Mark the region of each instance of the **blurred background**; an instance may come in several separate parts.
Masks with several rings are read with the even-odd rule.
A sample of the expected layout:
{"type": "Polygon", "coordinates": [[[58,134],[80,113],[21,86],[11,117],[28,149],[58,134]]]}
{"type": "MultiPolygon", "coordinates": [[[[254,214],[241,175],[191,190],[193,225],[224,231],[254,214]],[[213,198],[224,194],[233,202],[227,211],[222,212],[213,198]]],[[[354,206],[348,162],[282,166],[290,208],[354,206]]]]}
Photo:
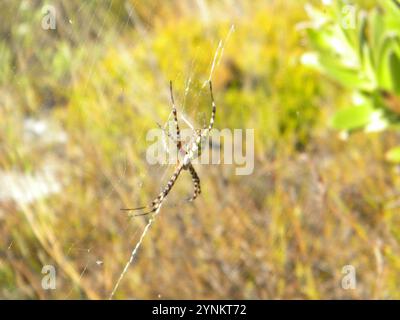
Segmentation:
{"type": "MultiPolygon", "coordinates": [[[[168,120],[170,109],[168,82],[173,81],[178,112],[184,112],[200,128],[211,112],[208,88],[202,86],[211,74],[217,106],[216,129],[254,129],[255,139],[254,173],[243,176],[235,175],[235,165],[196,165],[204,192],[192,204],[184,201],[192,192],[191,176],[186,173],[179,178],[115,294],[120,299],[284,299],[399,298],[400,272],[400,173],[397,165],[388,162],[384,152],[397,145],[399,134],[395,130],[367,133],[362,130],[339,130],[331,125],[333,114],[352,103],[353,92],[319,70],[304,64],[306,54],[315,48],[308,32],[311,8],[327,13],[333,1],[236,0],[146,1],[129,0],[85,1],[2,0],[0,6],[0,296],[4,299],[103,299],[108,298],[147,222],[147,217],[131,218],[119,208],[140,206],[151,201],[166,184],[174,168],[166,165],[150,165],[146,160],[147,132],[168,120]],[[57,288],[44,291],[42,284],[45,265],[55,266],[57,288]],[[342,283],[349,265],[356,271],[356,286],[349,289],[342,283]],[[56,27],[52,28],[50,16],[55,12],[56,27]]],[[[371,10],[379,4],[375,1],[352,1],[358,10],[371,10]]]]}

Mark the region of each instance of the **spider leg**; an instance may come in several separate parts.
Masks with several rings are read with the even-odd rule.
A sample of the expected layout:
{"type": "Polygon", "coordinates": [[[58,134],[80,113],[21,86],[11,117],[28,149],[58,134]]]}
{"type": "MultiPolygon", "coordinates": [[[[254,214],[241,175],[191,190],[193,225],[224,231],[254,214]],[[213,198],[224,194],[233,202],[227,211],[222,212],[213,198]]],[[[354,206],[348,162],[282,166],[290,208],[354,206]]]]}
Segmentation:
{"type": "Polygon", "coordinates": [[[169,180],[166,187],[162,190],[158,196],[154,199],[150,205],[136,208],[134,208],[120,209],[123,211],[133,211],[140,210],[148,208],[151,210],[149,211],[134,215],[135,216],[143,216],[157,211],[160,207],[163,201],[169,193],[177,179],[180,173],[183,168],[183,165],[179,165],[176,169],[174,173],[169,180]]]}
{"type": "Polygon", "coordinates": [[[172,81],[170,81],[170,93],[172,105],[172,113],[173,111],[174,122],[176,127],[177,145],[178,150],[180,150],[182,145],[181,140],[179,124],[178,123],[177,112],[174,100],[172,85],[172,81]]]}
{"type": "MultiPolygon", "coordinates": [[[[179,143],[181,143],[181,142],[177,140],[176,139],[176,138],[171,135],[161,124],[157,122],[158,127],[165,133],[163,134],[166,134],[168,138],[169,138],[174,142],[177,144],[177,148],[178,148],[179,143]]],[[[182,144],[180,144],[181,146],[181,149],[177,149],[177,153],[178,156],[180,150],[183,150],[186,154],[186,151],[184,147],[183,145],[182,147],[182,144]]]]}
{"type": "Polygon", "coordinates": [[[207,128],[203,127],[203,129],[200,135],[200,138],[208,138],[213,127],[216,113],[216,105],[214,100],[212,87],[212,83],[213,82],[209,81],[209,85],[211,98],[212,106],[212,111],[209,124],[207,128]]]}
{"type": "Polygon", "coordinates": [[[194,186],[194,192],[192,197],[188,199],[188,201],[192,201],[196,199],[201,192],[200,181],[200,179],[192,164],[190,164],[188,168],[192,177],[192,179],[194,186]]]}
{"type": "Polygon", "coordinates": [[[178,142],[175,137],[172,136],[169,132],[169,131],[164,128],[161,124],[157,122],[157,125],[168,137],[169,138],[176,143],[178,143],[178,142]]]}
{"type": "Polygon", "coordinates": [[[211,131],[212,128],[214,123],[216,111],[216,107],[213,95],[212,84],[211,80],[209,83],[209,85],[211,98],[212,106],[212,112],[208,129],[208,131],[211,131]]]}
{"type": "MultiPolygon", "coordinates": [[[[149,208],[153,206],[153,203],[151,206],[147,206],[134,208],[127,208],[119,209],[122,211],[132,211],[141,210],[147,208],[149,208]]],[[[142,216],[147,215],[151,213],[156,211],[159,208],[157,207],[153,207],[150,211],[138,214],[132,215],[135,216],[142,216]]]]}

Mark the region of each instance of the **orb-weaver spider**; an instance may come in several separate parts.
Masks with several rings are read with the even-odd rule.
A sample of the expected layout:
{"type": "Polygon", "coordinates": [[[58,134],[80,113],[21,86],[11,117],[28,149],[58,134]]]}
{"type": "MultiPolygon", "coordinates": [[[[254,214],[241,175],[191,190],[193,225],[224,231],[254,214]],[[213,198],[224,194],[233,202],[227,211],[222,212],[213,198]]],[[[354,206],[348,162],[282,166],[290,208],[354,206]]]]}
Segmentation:
{"type": "Polygon", "coordinates": [[[180,130],[178,122],[176,106],[175,105],[172,86],[172,81],[170,81],[170,94],[172,105],[172,110],[176,131],[176,140],[168,131],[167,133],[168,137],[175,141],[177,146],[178,152],[183,156],[183,160],[180,162],[178,158],[175,171],[169,180],[166,186],[156,198],[152,201],[150,205],[134,208],[120,209],[125,211],[142,210],[147,208],[151,210],[140,214],[136,214],[135,216],[140,216],[147,215],[158,210],[164,200],[171,190],[182,170],[189,170],[194,186],[194,192],[192,197],[187,200],[191,201],[195,200],[201,192],[200,179],[191,162],[201,155],[202,148],[209,137],[210,132],[213,127],[216,111],[216,106],[214,100],[211,81],[209,81],[209,85],[212,105],[212,111],[210,121],[208,127],[194,130],[193,135],[187,148],[183,147],[180,135],[180,130]]]}

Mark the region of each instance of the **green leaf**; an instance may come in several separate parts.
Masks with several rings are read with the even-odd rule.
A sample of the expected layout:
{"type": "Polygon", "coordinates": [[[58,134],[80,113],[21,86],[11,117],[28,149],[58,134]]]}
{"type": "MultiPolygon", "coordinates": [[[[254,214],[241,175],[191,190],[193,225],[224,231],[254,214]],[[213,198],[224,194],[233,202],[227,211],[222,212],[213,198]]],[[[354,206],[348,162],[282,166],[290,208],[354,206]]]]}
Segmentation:
{"type": "Polygon", "coordinates": [[[363,10],[359,15],[358,23],[357,28],[358,26],[358,31],[359,51],[359,55],[362,57],[364,53],[364,47],[367,46],[368,46],[367,29],[367,15],[363,10]]]}
{"type": "Polygon", "coordinates": [[[392,52],[391,56],[390,54],[389,62],[391,74],[392,89],[398,94],[400,94],[400,60],[399,56],[392,52]]]}
{"type": "Polygon", "coordinates": [[[370,81],[370,85],[375,89],[377,85],[377,78],[374,66],[373,65],[373,60],[371,50],[369,46],[365,43],[362,48],[362,52],[363,72],[366,78],[370,81]]]}
{"type": "Polygon", "coordinates": [[[382,5],[385,10],[385,12],[387,16],[387,27],[390,29],[394,30],[398,30],[400,27],[400,7],[399,3],[395,0],[387,0],[382,2],[381,6],[382,5]]]}
{"type": "Polygon", "coordinates": [[[388,90],[392,90],[392,79],[390,69],[390,57],[393,52],[397,50],[397,46],[399,38],[399,36],[390,32],[385,34],[382,41],[381,45],[379,49],[378,60],[379,64],[378,69],[378,82],[380,87],[388,90]]]}
{"type": "Polygon", "coordinates": [[[355,106],[339,110],[334,116],[332,120],[332,125],[335,129],[342,130],[352,130],[362,128],[367,126],[370,122],[373,116],[374,110],[371,106],[367,105],[361,106],[355,106]]]}
{"type": "Polygon", "coordinates": [[[370,91],[374,89],[375,85],[373,79],[368,78],[366,74],[362,71],[356,68],[352,68],[344,67],[337,58],[329,57],[325,55],[321,55],[319,58],[320,67],[321,71],[340,83],[347,88],[365,90],[370,91]]]}
{"type": "Polygon", "coordinates": [[[391,149],[388,152],[387,151],[385,156],[387,161],[395,163],[400,163],[400,146],[398,146],[391,149]]]}
{"type": "Polygon", "coordinates": [[[382,37],[384,34],[384,26],[385,28],[382,12],[377,8],[376,8],[372,11],[370,20],[371,20],[370,28],[371,36],[371,47],[373,51],[373,53],[375,65],[378,65],[379,52],[377,52],[383,40],[382,37]]]}

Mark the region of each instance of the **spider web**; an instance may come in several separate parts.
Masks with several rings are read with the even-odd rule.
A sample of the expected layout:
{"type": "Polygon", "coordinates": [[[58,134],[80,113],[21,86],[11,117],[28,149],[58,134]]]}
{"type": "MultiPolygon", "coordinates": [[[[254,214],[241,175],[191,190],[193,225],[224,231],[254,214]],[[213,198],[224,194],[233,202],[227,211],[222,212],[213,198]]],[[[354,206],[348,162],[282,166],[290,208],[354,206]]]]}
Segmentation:
{"type": "MultiPolygon", "coordinates": [[[[162,204],[156,212],[152,215],[142,230],[139,225],[128,223],[122,227],[121,237],[125,238],[132,246],[132,251],[126,253],[128,259],[125,265],[121,267],[121,272],[114,280],[113,291],[104,294],[112,299],[122,283],[124,278],[142,245],[143,241],[160,212],[162,204]]],[[[80,266],[79,281],[85,278],[87,272],[100,272],[100,267],[105,263],[111,263],[106,261],[94,252],[102,252],[96,249],[93,245],[87,245],[85,241],[77,240],[68,245],[64,253],[66,257],[70,258],[72,253],[78,253],[73,257],[81,259],[85,262],[80,266]]],[[[187,113],[187,102],[189,94],[193,93],[194,98],[198,100],[202,92],[193,90],[193,76],[196,66],[197,54],[191,58],[191,63],[189,69],[188,74],[184,76],[185,85],[183,93],[178,93],[177,105],[178,109],[178,121],[182,121],[189,126],[194,126],[195,121],[187,113]]],[[[103,191],[97,197],[103,200],[117,195],[116,189],[123,183],[127,176],[127,172],[130,167],[127,154],[121,151],[121,157],[125,159],[121,172],[116,176],[109,176],[104,173],[104,177],[107,183],[103,191]]],[[[212,80],[215,71],[222,59],[225,46],[231,35],[234,30],[233,24],[224,39],[219,41],[214,53],[213,57],[209,64],[209,76],[201,88],[204,89],[208,81],[212,80]]],[[[127,6],[128,14],[126,21],[120,26],[121,34],[127,28],[130,21],[134,23],[144,43],[148,43],[147,29],[140,20],[135,11],[134,6],[127,6]]],[[[88,91],[90,82],[95,73],[96,58],[88,59],[87,64],[90,68],[83,88],[88,91]]],[[[162,77],[160,70],[157,70],[157,61],[149,49],[149,59],[152,70],[158,74],[158,78],[162,77]]],[[[162,182],[168,177],[169,166],[163,166],[159,169],[162,182]]],[[[101,40],[101,36],[105,29],[105,17],[103,20],[98,31],[98,36],[95,41],[95,45],[101,40]]],[[[71,284],[70,288],[66,288],[65,297],[66,299],[70,298],[76,288],[76,284],[71,284]]],[[[172,121],[172,110],[164,123],[167,128],[172,121]]],[[[95,225],[90,230],[90,234],[95,234],[100,232],[99,227],[95,225]]],[[[79,38],[79,30],[76,28],[71,28],[71,32],[79,38]]],[[[111,11],[114,0],[110,0],[107,10],[108,14],[111,11]]],[[[83,2],[77,11],[84,10],[85,6],[91,2],[83,2]]],[[[69,21],[72,26],[74,22],[73,16],[69,21]]],[[[93,22],[93,20],[89,20],[89,27],[93,22]]],[[[169,96],[167,87],[165,96],[169,96]]],[[[8,247],[12,250],[12,241],[8,247]]],[[[121,208],[116,208],[116,212],[120,214],[119,209],[121,208]]],[[[93,11],[93,18],[97,12],[93,11]]],[[[169,138],[164,136],[165,141],[169,138]]],[[[137,192],[137,189],[131,192],[137,192]]],[[[166,142],[164,147],[167,148],[166,142]]],[[[165,78],[164,84],[167,82],[165,78]]]]}
{"type": "MultiPolygon", "coordinates": [[[[149,231],[151,226],[159,214],[162,206],[162,202],[153,215],[150,218],[132,252],[113,289],[108,299],[112,299],[125,275],[128,271],[129,267],[132,263],[139,249],[142,244],[145,237],[149,231]]],[[[225,41],[220,40],[212,61],[208,80],[203,84],[203,89],[208,82],[212,80],[212,77],[216,66],[218,66],[222,58],[224,50],[225,45],[234,29],[234,25],[232,25],[226,37],[225,41]]],[[[181,119],[185,121],[189,126],[193,126],[187,118],[184,113],[186,105],[186,100],[190,89],[191,79],[191,75],[189,75],[186,82],[186,86],[184,91],[183,104],[181,115],[181,119]]],[[[169,122],[172,114],[172,111],[168,118],[167,122],[169,122]]],[[[167,170],[164,170],[163,179],[165,175],[167,170]]],[[[193,67],[193,60],[192,65],[193,67]]]]}

